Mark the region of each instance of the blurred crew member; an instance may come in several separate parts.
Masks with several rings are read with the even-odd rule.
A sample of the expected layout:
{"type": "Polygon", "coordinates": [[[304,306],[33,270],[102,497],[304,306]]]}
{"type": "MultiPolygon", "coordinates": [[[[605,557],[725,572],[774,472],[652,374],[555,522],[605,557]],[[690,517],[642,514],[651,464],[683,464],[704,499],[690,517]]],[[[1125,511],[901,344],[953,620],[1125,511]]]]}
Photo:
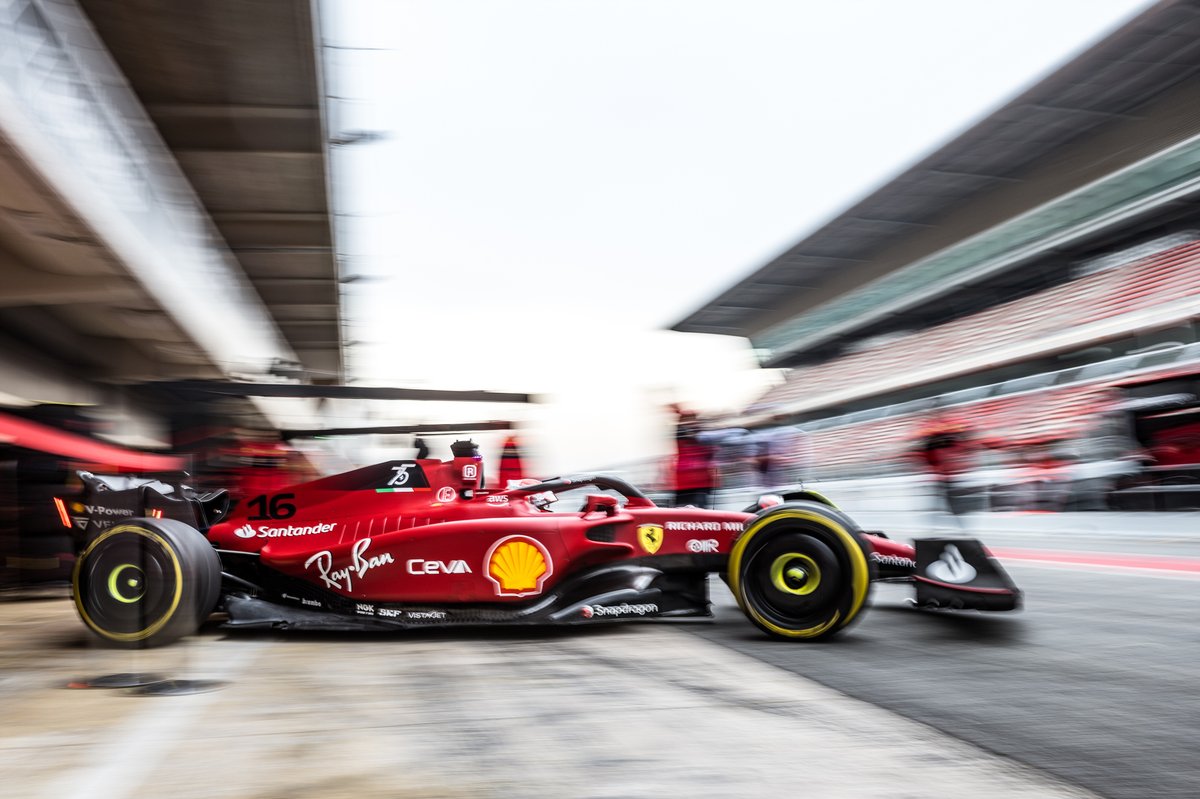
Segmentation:
{"type": "Polygon", "coordinates": [[[968,437],[967,429],[962,423],[935,416],[931,423],[922,428],[912,454],[923,466],[933,481],[934,489],[943,501],[946,509],[953,514],[957,514],[959,510],[954,488],[954,480],[960,464],[968,437]]]}
{"type": "Polygon", "coordinates": [[[673,467],[673,480],[675,492],[675,506],[691,505],[703,508],[710,508],[713,493],[718,484],[716,464],[716,448],[700,439],[700,429],[696,413],[671,405],[677,416],[675,441],[676,451],[673,467]]]}
{"type": "Polygon", "coordinates": [[[510,436],[504,441],[499,466],[499,489],[504,489],[522,478],[524,469],[519,446],[515,436],[510,436]]]}

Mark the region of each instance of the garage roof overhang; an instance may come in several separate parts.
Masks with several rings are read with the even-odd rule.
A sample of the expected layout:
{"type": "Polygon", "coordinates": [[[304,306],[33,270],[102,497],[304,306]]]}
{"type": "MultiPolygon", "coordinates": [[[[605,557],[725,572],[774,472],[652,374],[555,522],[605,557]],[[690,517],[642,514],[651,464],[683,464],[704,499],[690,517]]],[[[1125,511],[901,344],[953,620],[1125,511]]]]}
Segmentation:
{"type": "Polygon", "coordinates": [[[0,341],[0,364],[43,364],[9,389],[14,401],[95,401],[93,386],[161,380],[263,377],[281,369],[313,379],[336,382],[342,375],[339,287],[328,201],[326,135],[313,2],[248,3],[214,0],[175,4],[132,0],[13,0],[0,6],[0,341]]]}
{"type": "Polygon", "coordinates": [[[308,0],[282,0],[267,3],[238,0],[191,0],[185,3],[164,3],[157,0],[78,0],[85,13],[200,200],[217,231],[305,373],[319,382],[339,382],[343,376],[339,279],[329,201],[327,136],[316,4],[308,0]]]}

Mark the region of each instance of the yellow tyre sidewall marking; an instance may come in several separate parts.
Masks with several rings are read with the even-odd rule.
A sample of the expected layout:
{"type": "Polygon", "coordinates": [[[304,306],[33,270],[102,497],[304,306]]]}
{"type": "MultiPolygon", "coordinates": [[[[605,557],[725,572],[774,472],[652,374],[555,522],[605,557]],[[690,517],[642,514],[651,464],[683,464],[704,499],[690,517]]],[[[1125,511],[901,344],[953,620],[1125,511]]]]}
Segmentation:
{"type": "Polygon", "coordinates": [[[763,517],[750,526],[736,542],[730,556],[728,567],[728,575],[731,589],[740,608],[765,628],[785,637],[804,638],[817,636],[836,625],[841,617],[839,610],[825,623],[809,628],[797,630],[780,627],[764,618],[745,601],[739,575],[741,561],[748,544],[758,533],[777,520],[791,518],[815,523],[834,533],[840,540],[851,562],[851,584],[853,595],[851,606],[846,617],[847,622],[855,617],[865,601],[869,586],[869,568],[866,557],[854,536],[840,524],[819,514],[804,510],[788,510],[763,517]]]}
{"type": "Polygon", "coordinates": [[[801,553],[784,553],[776,558],[769,570],[771,581],[777,590],[799,596],[805,596],[812,593],[820,584],[822,574],[819,565],[810,557],[801,553]],[[784,567],[797,560],[802,561],[807,569],[806,575],[806,581],[804,585],[798,588],[793,588],[787,585],[784,572],[784,567]]]}
{"type": "Polygon", "coordinates": [[[144,594],[144,589],[142,594],[137,597],[131,599],[126,597],[119,589],[118,584],[120,575],[127,569],[136,569],[140,574],[142,570],[133,564],[125,563],[110,572],[107,585],[110,596],[119,602],[127,604],[133,604],[140,600],[144,594]]]}
{"type": "Polygon", "coordinates": [[[81,617],[89,627],[102,636],[116,641],[129,642],[145,640],[159,631],[173,616],[181,600],[183,588],[182,569],[177,555],[165,539],[156,532],[131,525],[120,525],[108,530],[92,542],[78,558],[75,566],[72,580],[74,599],[78,611],[81,617]],[[175,588],[169,608],[161,617],[142,630],[130,633],[118,633],[103,629],[93,621],[86,611],[80,596],[79,579],[83,564],[94,549],[105,540],[121,533],[132,533],[147,538],[156,543],[169,555],[175,575],[175,588]]]}

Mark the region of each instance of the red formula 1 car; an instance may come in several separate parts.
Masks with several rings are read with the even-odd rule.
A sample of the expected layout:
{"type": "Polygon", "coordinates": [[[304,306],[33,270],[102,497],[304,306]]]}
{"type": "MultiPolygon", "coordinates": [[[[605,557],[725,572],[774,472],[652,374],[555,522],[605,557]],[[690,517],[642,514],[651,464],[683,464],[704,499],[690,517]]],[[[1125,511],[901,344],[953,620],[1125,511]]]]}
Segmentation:
{"type": "Polygon", "coordinates": [[[249,498],[231,514],[223,492],[202,496],[177,483],[118,483],[86,475],[83,497],[58,501],[64,522],[84,531],[73,579],[75,603],[86,626],[109,641],[132,646],[158,645],[193,632],[216,609],[228,614],[228,626],[338,630],[493,624],[593,624],[606,621],[710,617],[708,574],[723,576],[748,619],[771,636],[809,640],[827,637],[847,627],[864,610],[873,580],[912,581],[919,606],[1009,611],[1020,604],[1020,592],[978,541],[971,539],[925,539],[913,546],[859,531],[851,519],[813,491],[765,499],[744,513],[658,506],[625,481],[609,476],[563,477],[499,491],[480,490],[482,463],[476,454],[460,454],[452,460],[390,461],[249,498]]]}

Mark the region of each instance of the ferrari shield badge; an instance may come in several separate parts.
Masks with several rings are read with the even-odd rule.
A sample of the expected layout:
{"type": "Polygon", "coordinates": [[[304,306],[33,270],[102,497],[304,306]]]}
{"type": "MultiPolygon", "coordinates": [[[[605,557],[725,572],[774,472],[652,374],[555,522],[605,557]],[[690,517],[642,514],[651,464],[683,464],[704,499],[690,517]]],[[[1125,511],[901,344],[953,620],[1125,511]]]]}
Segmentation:
{"type": "Polygon", "coordinates": [[[637,532],[638,542],[645,552],[649,554],[654,554],[660,549],[663,539],[663,527],[660,525],[639,525],[637,532]]]}

